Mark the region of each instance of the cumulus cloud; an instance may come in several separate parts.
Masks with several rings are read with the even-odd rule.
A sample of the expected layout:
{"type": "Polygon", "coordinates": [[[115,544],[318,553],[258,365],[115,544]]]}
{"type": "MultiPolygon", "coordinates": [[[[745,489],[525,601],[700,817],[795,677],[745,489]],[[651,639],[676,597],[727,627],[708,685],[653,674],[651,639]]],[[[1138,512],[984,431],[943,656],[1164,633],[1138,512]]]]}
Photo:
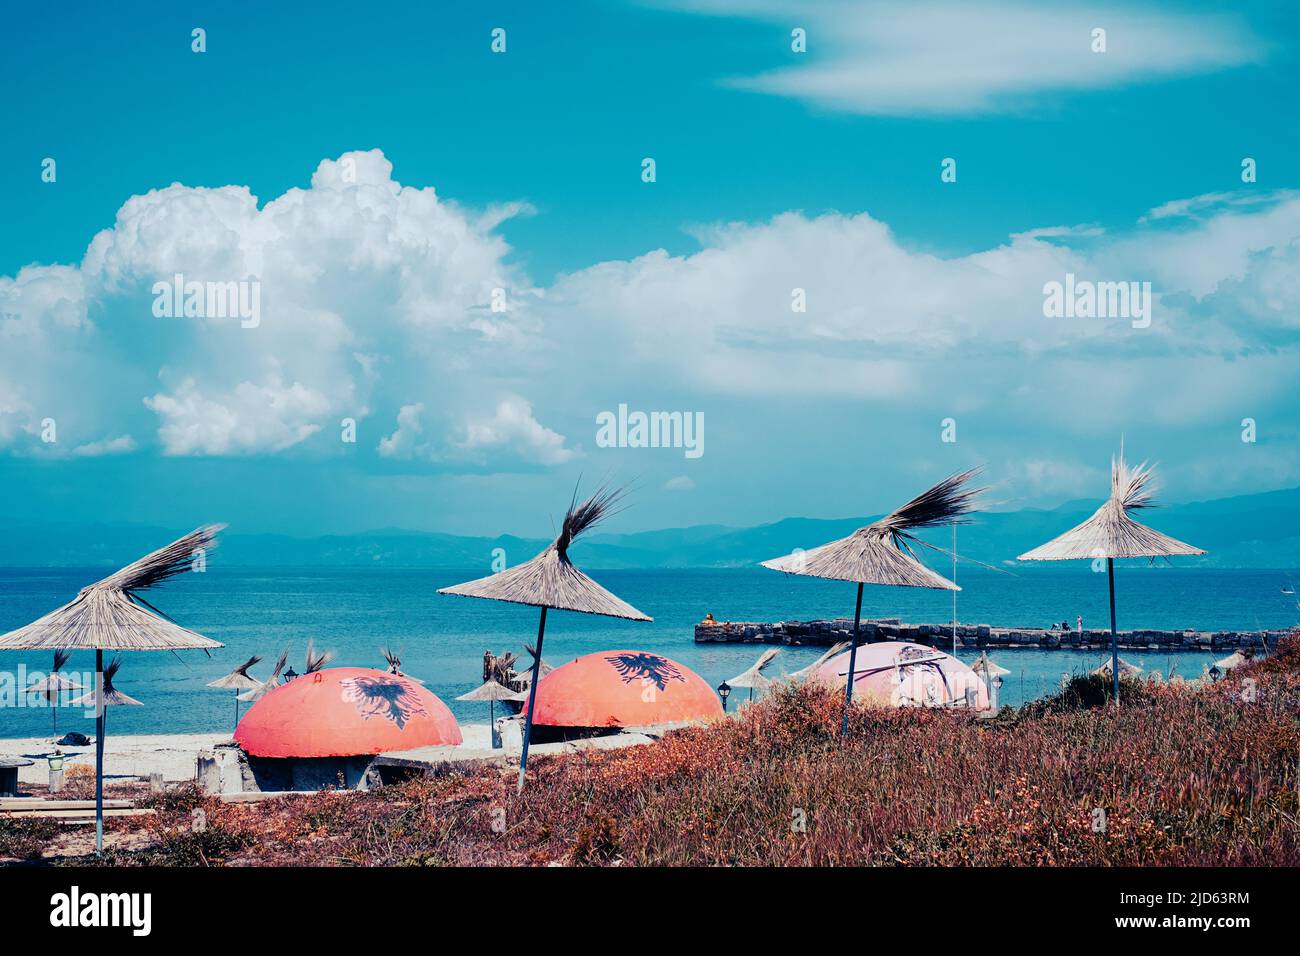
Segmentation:
{"type": "MultiPolygon", "coordinates": [[[[105,432],[128,424],[134,434],[152,434],[168,455],[257,454],[304,446],[326,423],[429,399],[456,408],[470,376],[495,362],[505,367],[531,325],[526,306],[536,293],[507,261],[509,248],[496,229],[508,218],[529,211],[524,203],[506,203],[475,212],[441,198],[432,187],[412,188],[393,181],[391,162],[373,149],[321,161],[307,189],[294,188],[262,205],[247,187],[194,188],[176,184],[127,199],[112,226],[93,237],[79,266],[33,266],[0,280],[0,378],[0,443],[14,445],[44,416],[55,417],[83,446],[104,440],[105,432]],[[259,302],[260,321],[204,310],[189,316],[160,299],[171,286],[241,287],[259,302]],[[84,386],[74,395],[61,394],[58,384],[71,380],[84,386]]],[[[338,453],[334,443],[316,446],[316,453],[338,453]]]]}
{"type": "Polygon", "coordinates": [[[562,278],[548,296],[551,305],[574,317],[565,326],[575,336],[605,338],[607,353],[672,370],[699,385],[726,392],[760,390],[779,380],[785,390],[871,395],[914,391],[927,383],[910,380],[901,363],[942,358],[1053,357],[1063,361],[1099,355],[1145,357],[1239,354],[1245,348],[1273,349],[1277,330],[1289,327],[1297,289],[1286,281],[1300,238],[1300,199],[1283,193],[1250,212],[1238,207],[1174,233],[1144,225],[1109,235],[1050,228],[1019,233],[1002,245],[965,256],[942,258],[909,249],[870,214],[780,215],[766,222],[732,224],[701,232],[702,251],[681,257],[657,251],[626,262],[605,262],[562,278]],[[1044,317],[1044,285],[1069,273],[1090,281],[1151,282],[1156,300],[1151,329],[1137,329],[1124,317],[1060,319],[1044,317]],[[1207,320],[1200,304],[1211,294],[1241,299],[1243,286],[1261,287],[1258,327],[1225,325],[1207,320]]]}
{"type": "Polygon", "coordinates": [[[491,415],[473,418],[465,423],[462,436],[455,443],[456,447],[474,458],[485,461],[504,452],[518,457],[526,462],[541,465],[557,465],[566,463],[576,457],[577,452],[567,447],[564,436],[544,426],[534,418],[531,404],[518,396],[511,395],[502,399],[491,415]]]}
{"type": "Polygon", "coordinates": [[[874,115],[965,114],[1024,109],[1045,94],[1099,89],[1210,72],[1259,61],[1267,55],[1267,45],[1234,17],[1067,2],[1049,4],[1012,0],[975,5],[949,0],[887,0],[883,2],[818,0],[677,0],[666,5],[701,13],[772,22],[788,30],[795,24],[807,30],[807,53],[796,57],[798,64],[726,81],[737,88],[800,99],[824,108],[874,115]],[[1106,52],[1092,52],[1092,29],[1106,30],[1106,52]]]}
{"type": "Polygon", "coordinates": [[[664,484],[664,489],[670,491],[689,491],[695,489],[695,483],[689,476],[681,475],[668,479],[664,484]]]}
{"type": "Polygon", "coordinates": [[[578,452],[566,446],[566,437],[536,421],[530,402],[516,395],[505,395],[490,413],[472,412],[464,420],[431,434],[425,423],[425,408],[422,402],[403,406],[397,416],[397,427],[391,434],[380,439],[378,449],[381,457],[396,460],[420,459],[438,462],[451,467],[468,464],[499,469],[512,464],[551,466],[563,464],[575,458],[578,452]],[[446,440],[438,441],[437,434],[447,434],[446,440]]]}
{"type": "Polygon", "coordinates": [[[159,434],[164,452],[169,455],[234,455],[285,450],[320,430],[319,420],[330,410],[328,397],[297,382],[287,385],[277,382],[266,386],[243,381],[230,391],[212,396],[205,395],[193,379],[187,379],[172,393],[161,393],[144,399],[144,404],[162,419],[159,434]]]}
{"type": "Polygon", "coordinates": [[[387,458],[408,459],[414,456],[420,446],[420,437],[423,431],[422,418],[424,407],[422,403],[401,406],[397,418],[397,428],[392,434],[380,440],[378,450],[380,455],[387,458]]]}
{"type": "MultiPolygon", "coordinates": [[[[292,189],[262,206],[245,188],[196,189],[175,185],[127,200],[112,227],[94,238],[80,266],[29,266],[0,284],[0,448],[57,455],[156,450],[168,455],[345,454],[336,430],[342,417],[358,420],[359,449],[388,468],[524,471],[565,466],[584,453],[568,436],[586,434],[597,411],[627,400],[646,408],[707,409],[722,447],[746,430],[736,415],[762,416],[762,403],[806,403],[829,421],[868,421],[873,429],[902,428],[903,415],[975,417],[986,434],[1115,435],[1134,420],[1171,428],[1213,427],[1282,409],[1294,400],[1300,320],[1300,195],[1251,191],[1172,200],[1128,228],[1027,224],[1003,243],[968,255],[943,257],[911,248],[868,212],[782,215],[695,229],[698,252],[674,256],[660,249],[564,274],[542,294],[516,266],[495,227],[523,205],[468,211],[425,189],[395,183],[388,160],[375,150],[321,162],[308,189],[292,189]],[[1151,281],[1155,304],[1151,328],[1135,330],[1127,319],[1048,319],[1043,316],[1043,285],[1069,273],[1092,281],[1151,281]],[[188,281],[260,282],[261,323],[244,329],[237,317],[156,318],[152,286],[178,274],[188,281]],[[39,425],[48,416],[59,423],[60,445],[39,450],[39,425]]],[[[1078,475],[1068,455],[1019,465],[1030,484],[1078,475]]]]}

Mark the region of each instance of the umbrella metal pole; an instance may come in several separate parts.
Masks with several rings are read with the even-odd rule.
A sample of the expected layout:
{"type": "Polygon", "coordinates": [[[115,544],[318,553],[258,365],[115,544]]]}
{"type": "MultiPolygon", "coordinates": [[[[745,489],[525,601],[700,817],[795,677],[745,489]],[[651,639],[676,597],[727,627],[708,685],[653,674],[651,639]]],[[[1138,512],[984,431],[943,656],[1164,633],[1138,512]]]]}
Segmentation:
{"type": "Polygon", "coordinates": [[[846,686],[844,711],[841,728],[841,738],[847,734],[852,699],[856,658],[856,652],[858,644],[863,588],[863,583],[858,582],[854,624],[846,686]]]}
{"type": "Polygon", "coordinates": [[[524,784],[536,693],[542,657],[542,649],[546,619],[547,609],[544,605],[541,609],[538,632],[536,651],[533,665],[529,691],[528,706],[523,737],[517,792],[521,794],[524,784]]]}
{"type": "Polygon", "coordinates": [[[237,727],[239,720],[239,695],[240,691],[236,688],[234,695],[235,719],[235,726],[237,727]]]}
{"type": "MultiPolygon", "coordinates": [[[[954,659],[957,655],[957,590],[952,591],[953,615],[952,652],[954,659]]],[[[952,525],[952,582],[956,584],[957,568],[957,530],[955,521],[952,525]]]]}
{"type": "Polygon", "coordinates": [[[1120,702],[1120,684],[1118,664],[1118,653],[1115,602],[1115,594],[1113,564],[1113,558],[1107,558],[1107,564],[1109,591],[1113,688],[1115,705],[1118,710],[1120,702]]]}
{"type": "Polygon", "coordinates": [[[105,717],[103,665],[103,656],[102,649],[96,649],[96,656],[96,819],[96,853],[102,853],[103,849],[103,761],[105,717]]]}

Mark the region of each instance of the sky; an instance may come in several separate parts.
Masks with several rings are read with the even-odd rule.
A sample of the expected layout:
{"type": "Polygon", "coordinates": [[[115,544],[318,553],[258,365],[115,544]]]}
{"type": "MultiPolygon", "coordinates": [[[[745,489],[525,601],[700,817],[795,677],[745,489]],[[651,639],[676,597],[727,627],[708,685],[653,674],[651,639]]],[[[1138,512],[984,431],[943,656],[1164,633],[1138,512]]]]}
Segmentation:
{"type": "Polygon", "coordinates": [[[957,469],[984,464],[996,507],[1044,507],[1105,494],[1112,452],[1158,461],[1166,500],[1187,502],[1299,485],[1300,125],[1293,122],[1300,18],[1287,4],[718,0],[596,3],[221,3],[3,7],[0,71],[10,98],[0,152],[0,518],[11,524],[130,522],[176,527],[221,520],[241,531],[311,535],[393,527],[471,534],[548,534],[578,483],[633,482],[632,504],[609,531],[881,513],[957,469]],[[698,423],[691,447],[618,447],[598,424],[621,408],[698,423]],[[1049,316],[1047,289],[1068,283],[1123,283],[1131,302],[1049,316]],[[243,291],[248,314],[221,315],[206,292],[243,291]],[[186,315],[185,288],[204,291],[186,315]]]}

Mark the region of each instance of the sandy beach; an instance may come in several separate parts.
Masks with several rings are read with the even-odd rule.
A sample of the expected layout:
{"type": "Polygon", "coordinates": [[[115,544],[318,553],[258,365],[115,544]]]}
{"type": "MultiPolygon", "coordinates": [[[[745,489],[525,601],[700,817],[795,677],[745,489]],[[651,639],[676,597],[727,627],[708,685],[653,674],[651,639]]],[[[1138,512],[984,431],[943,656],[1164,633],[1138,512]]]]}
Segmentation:
{"type": "MultiPolygon", "coordinates": [[[[177,782],[194,780],[197,754],[220,743],[232,741],[229,733],[129,735],[107,737],[104,756],[106,781],[145,778],[160,772],[166,782],[177,782]]],[[[48,782],[48,769],[44,758],[56,750],[51,737],[0,739],[0,757],[17,757],[33,760],[32,765],[19,768],[19,784],[44,784],[48,782]]],[[[60,747],[65,757],[65,771],[75,766],[95,767],[95,751],[93,740],[87,747],[60,747]]],[[[485,724],[462,725],[463,748],[478,750],[489,748],[489,727],[485,724]]]]}

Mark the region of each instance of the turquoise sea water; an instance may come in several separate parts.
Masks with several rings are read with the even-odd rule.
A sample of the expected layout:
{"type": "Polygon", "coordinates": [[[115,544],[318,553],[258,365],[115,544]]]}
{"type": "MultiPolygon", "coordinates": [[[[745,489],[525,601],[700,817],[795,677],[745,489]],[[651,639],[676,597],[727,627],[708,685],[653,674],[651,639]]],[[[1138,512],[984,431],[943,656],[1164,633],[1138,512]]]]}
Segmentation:
{"type": "MultiPolygon", "coordinates": [[[[538,613],[532,608],[440,595],[436,588],[482,575],[482,570],[455,571],[360,568],[255,569],[223,567],[214,561],[205,574],[186,574],[149,596],[152,602],[182,624],[226,644],[209,659],[200,652],[127,654],[116,684],[146,706],[114,708],[110,713],[110,733],[215,732],[233,727],[233,694],[203,686],[255,653],[267,658],[252,673],[264,677],[281,647],[291,647],[290,663],[300,672],[307,639],[336,652],[336,664],[381,667],[380,646],[398,649],[406,672],[425,680],[463,722],[486,722],[487,705],[457,703],[453,698],[480,684],[483,650],[522,652],[522,643],[535,640],[538,613]]],[[[630,648],[652,650],[686,664],[714,685],[748,667],[763,648],[752,645],[695,645],[692,627],[709,611],[720,620],[772,621],[852,616],[855,586],[750,569],[592,572],[601,583],[656,619],[648,624],[558,612],[549,614],[544,656],[555,666],[589,651],[630,648]]],[[[1280,592],[1297,571],[1194,570],[1138,565],[1117,568],[1119,627],[1250,629],[1287,627],[1300,623],[1295,597],[1280,592]]],[[[1082,614],[1086,627],[1105,627],[1108,615],[1105,577],[1083,563],[1018,570],[1014,576],[978,570],[960,572],[959,618],[968,623],[1041,627],[1082,614]]],[[[103,569],[0,569],[0,633],[25,624],[73,598],[81,587],[103,576],[103,569]]],[[[1016,650],[998,652],[994,658],[1011,671],[1002,692],[1002,702],[1016,704],[1054,689],[1063,673],[1091,669],[1103,659],[1096,652],[1016,650]]],[[[951,620],[951,595],[947,592],[868,587],[863,615],[935,623],[951,620]]],[[[0,713],[0,738],[48,734],[50,709],[14,706],[12,690],[20,664],[44,675],[51,655],[0,652],[0,670],[9,684],[0,713]]],[[[1218,654],[1125,652],[1139,666],[1194,677],[1218,654]]],[[[822,651],[816,648],[783,648],[769,674],[802,668],[822,651]]],[[[92,723],[79,709],[63,712],[58,726],[88,733],[92,723]]],[[[75,654],[67,671],[93,671],[93,653],[75,654]]]]}

